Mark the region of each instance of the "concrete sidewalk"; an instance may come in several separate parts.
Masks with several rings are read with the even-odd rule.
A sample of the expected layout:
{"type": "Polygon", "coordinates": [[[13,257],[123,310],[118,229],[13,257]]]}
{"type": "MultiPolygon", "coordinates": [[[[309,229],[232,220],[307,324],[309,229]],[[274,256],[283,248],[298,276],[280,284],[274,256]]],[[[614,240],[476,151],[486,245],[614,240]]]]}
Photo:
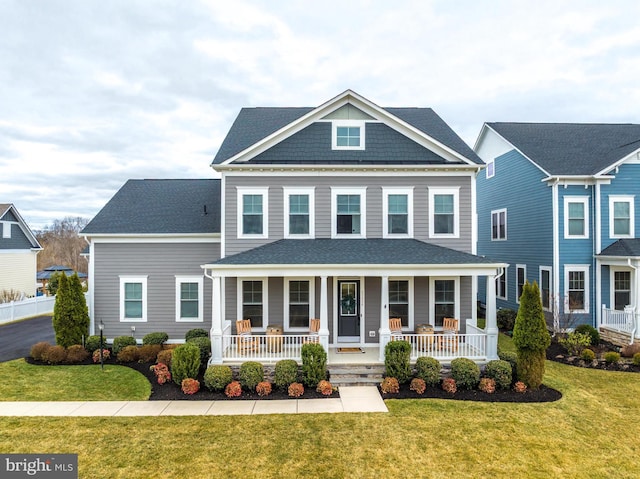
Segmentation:
{"type": "Polygon", "coordinates": [[[351,412],[389,412],[376,387],[340,387],[340,398],[289,400],[251,400],[194,401],[190,400],[178,401],[85,401],[35,402],[0,402],[0,416],[50,416],[83,417],[108,416],[122,417],[145,416],[184,416],[209,415],[294,414],[332,413],[351,412]]]}

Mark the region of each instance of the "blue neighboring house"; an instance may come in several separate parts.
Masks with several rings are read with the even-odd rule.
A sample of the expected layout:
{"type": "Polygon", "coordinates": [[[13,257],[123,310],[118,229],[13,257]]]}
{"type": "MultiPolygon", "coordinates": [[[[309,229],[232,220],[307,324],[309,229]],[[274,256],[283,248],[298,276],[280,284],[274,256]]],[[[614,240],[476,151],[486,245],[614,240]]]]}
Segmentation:
{"type": "MultiPolygon", "coordinates": [[[[478,219],[478,253],[511,264],[496,281],[497,307],[517,309],[524,280],[537,281],[541,289],[542,301],[550,326],[562,329],[585,323],[598,327],[607,339],[622,345],[640,339],[638,315],[640,306],[640,124],[585,124],[507,123],[484,123],[474,149],[487,165],[486,170],[479,173],[477,181],[478,219]]],[[[486,286],[481,282],[478,294],[482,300],[486,286]]]]}

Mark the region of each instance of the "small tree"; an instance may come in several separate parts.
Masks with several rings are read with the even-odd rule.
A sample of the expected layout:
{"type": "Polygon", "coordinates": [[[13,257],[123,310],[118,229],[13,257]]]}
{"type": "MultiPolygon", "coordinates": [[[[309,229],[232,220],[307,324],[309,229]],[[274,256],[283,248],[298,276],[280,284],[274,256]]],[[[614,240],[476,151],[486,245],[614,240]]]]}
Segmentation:
{"type": "Polygon", "coordinates": [[[545,352],[550,344],[550,336],[547,330],[538,286],[536,282],[532,284],[525,282],[518,312],[513,332],[513,341],[517,351],[517,373],[518,379],[526,384],[529,388],[534,389],[538,388],[542,382],[545,369],[545,352]]]}
{"type": "Polygon", "coordinates": [[[87,335],[89,323],[89,319],[88,310],[80,281],[76,273],[68,279],[64,273],[60,276],[52,320],[57,344],[66,347],[77,344],[82,344],[83,335],[87,335]]]}

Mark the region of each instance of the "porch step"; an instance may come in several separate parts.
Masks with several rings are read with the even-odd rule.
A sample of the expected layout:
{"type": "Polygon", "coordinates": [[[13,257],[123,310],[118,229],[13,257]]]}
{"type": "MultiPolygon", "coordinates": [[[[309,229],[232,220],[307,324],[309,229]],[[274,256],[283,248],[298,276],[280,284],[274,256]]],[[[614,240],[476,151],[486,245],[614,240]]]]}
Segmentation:
{"type": "Polygon", "coordinates": [[[343,364],[328,366],[331,384],[338,387],[343,386],[366,386],[377,385],[382,382],[384,371],[384,366],[377,364],[343,364]]]}

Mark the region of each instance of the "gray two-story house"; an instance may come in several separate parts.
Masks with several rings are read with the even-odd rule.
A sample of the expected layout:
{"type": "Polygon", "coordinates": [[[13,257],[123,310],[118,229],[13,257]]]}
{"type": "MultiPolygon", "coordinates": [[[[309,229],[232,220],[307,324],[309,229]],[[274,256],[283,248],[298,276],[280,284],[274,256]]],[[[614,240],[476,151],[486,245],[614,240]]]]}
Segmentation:
{"type": "Polygon", "coordinates": [[[345,348],[367,350],[378,362],[384,360],[384,347],[391,337],[389,318],[401,318],[403,337],[412,343],[412,356],[431,355],[446,361],[461,355],[482,361],[497,357],[497,331],[495,323],[495,293],[488,292],[486,329],[476,326],[477,279],[483,276],[491,286],[506,264],[475,255],[476,231],[475,177],[485,164],[430,108],[382,108],[349,90],[316,108],[242,108],[212,163],[221,180],[130,180],[82,231],[90,243],[91,324],[102,321],[109,337],[132,333],[138,338],[149,331],[166,331],[175,342],[181,340],[188,329],[200,326],[211,330],[213,363],[251,359],[264,361],[298,357],[302,343],[317,340],[330,352],[345,348]],[[235,321],[249,318],[253,344],[249,350],[241,349],[235,321]],[[454,343],[441,341],[444,317],[460,319],[454,343]],[[308,327],[312,318],[320,319],[316,335],[308,327]]]}

